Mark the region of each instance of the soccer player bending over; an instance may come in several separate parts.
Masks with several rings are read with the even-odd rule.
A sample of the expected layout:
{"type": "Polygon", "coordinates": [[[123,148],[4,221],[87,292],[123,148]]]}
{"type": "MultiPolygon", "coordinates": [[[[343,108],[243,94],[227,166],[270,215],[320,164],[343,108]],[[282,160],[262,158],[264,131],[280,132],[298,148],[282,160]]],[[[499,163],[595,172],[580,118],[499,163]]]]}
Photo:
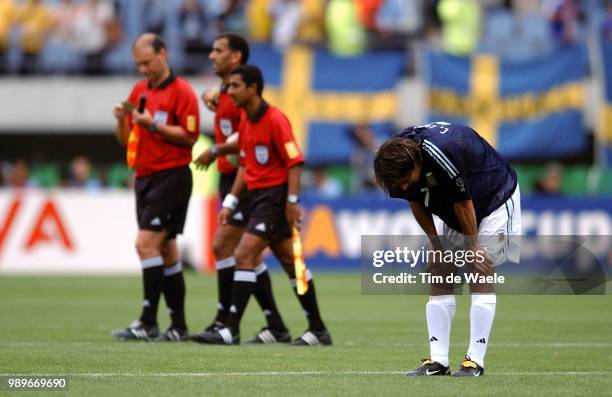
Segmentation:
{"type": "MultiPolygon", "coordinates": [[[[516,174],[505,159],[471,128],[437,121],[427,125],[407,128],[388,140],[379,149],[373,164],[378,185],[391,197],[407,200],[417,221],[429,238],[434,248],[443,250],[442,240],[463,241],[465,248],[485,259],[468,264],[468,271],[487,276],[493,274],[493,266],[507,260],[518,261],[508,249],[521,232],[520,195],[516,174]],[[436,226],[432,215],[436,215],[443,223],[436,226]]],[[[430,358],[423,360],[421,366],[405,375],[413,376],[450,375],[449,362],[449,344],[451,325],[455,312],[455,298],[452,284],[430,284],[430,298],[425,307],[430,347],[430,358]]],[[[484,374],[484,358],[495,313],[496,297],[493,284],[472,283],[470,287],[471,295],[470,324],[470,341],[467,354],[454,376],[479,376],[484,374]]],[[[453,271],[445,263],[428,263],[428,269],[432,274],[445,275],[453,271]]]]}
{"type": "MultiPolygon", "coordinates": [[[[239,126],[240,166],[230,194],[226,195],[219,217],[220,224],[226,225],[239,202],[239,196],[246,184],[249,202],[246,230],[240,240],[234,254],[236,262],[230,312],[225,328],[213,330],[200,335],[201,342],[217,344],[237,344],[240,340],[240,322],[248,301],[256,286],[258,259],[265,248],[269,246],[295,286],[295,276],[291,235],[291,228],[299,225],[301,214],[298,204],[298,196],[303,159],[293,135],[289,121],[281,111],[265,102],[261,96],[263,89],[263,78],[259,69],[252,65],[243,65],[234,69],[230,75],[228,92],[237,106],[244,109],[247,117],[243,118],[239,126]]],[[[331,337],[320,316],[313,280],[308,273],[308,291],[303,295],[298,295],[299,301],[307,317],[309,329],[293,342],[298,345],[331,345],[331,337]]],[[[270,328],[267,333],[258,337],[274,339],[286,331],[270,328]]]]}

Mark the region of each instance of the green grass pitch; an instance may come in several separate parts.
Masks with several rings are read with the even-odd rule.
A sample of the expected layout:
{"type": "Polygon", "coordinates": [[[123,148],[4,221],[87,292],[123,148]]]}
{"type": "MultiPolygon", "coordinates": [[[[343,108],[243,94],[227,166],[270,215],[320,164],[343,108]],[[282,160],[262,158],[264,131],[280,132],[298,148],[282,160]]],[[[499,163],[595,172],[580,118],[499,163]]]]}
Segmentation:
{"type": "MultiPolygon", "coordinates": [[[[189,342],[176,344],[116,342],[109,334],[112,329],[124,327],[138,315],[141,298],[141,281],[139,277],[0,277],[0,374],[54,374],[70,376],[70,395],[149,395],[254,396],[265,395],[300,396],[460,395],[481,396],[503,395],[540,396],[612,395],[612,296],[500,296],[486,361],[486,375],[480,378],[456,379],[450,377],[406,378],[403,372],[414,368],[428,353],[424,312],[425,296],[365,296],[360,294],[359,274],[320,273],[315,277],[323,316],[335,339],[333,347],[245,346],[204,346],[189,342]]],[[[189,274],[187,278],[187,316],[191,331],[199,331],[212,319],[216,292],[215,277],[189,274]]],[[[294,337],[306,328],[305,319],[284,275],[275,272],[273,282],[280,309],[294,337]]],[[[469,299],[460,296],[452,332],[451,369],[455,370],[467,348],[469,299]]],[[[252,299],[242,324],[242,339],[250,338],[264,323],[256,303],[252,299]]],[[[169,324],[165,307],[162,302],[159,317],[161,328],[169,324]]]]}

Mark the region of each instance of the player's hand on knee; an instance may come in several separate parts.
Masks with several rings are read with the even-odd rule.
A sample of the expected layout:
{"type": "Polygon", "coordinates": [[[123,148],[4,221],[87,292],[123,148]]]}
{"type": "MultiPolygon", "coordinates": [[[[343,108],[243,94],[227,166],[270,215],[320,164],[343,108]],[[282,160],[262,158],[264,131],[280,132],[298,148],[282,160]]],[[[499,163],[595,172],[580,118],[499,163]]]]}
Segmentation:
{"type": "Polygon", "coordinates": [[[478,273],[484,275],[489,275],[493,273],[493,261],[491,257],[483,247],[479,243],[470,248],[474,253],[474,261],[470,262],[469,267],[472,272],[478,273]]]}
{"type": "Polygon", "coordinates": [[[231,210],[228,208],[221,208],[223,209],[219,212],[218,219],[218,223],[221,225],[226,225],[228,222],[229,218],[231,214],[231,210]]]}
{"type": "Polygon", "coordinates": [[[432,260],[434,261],[429,261],[426,265],[425,270],[432,275],[445,277],[450,274],[455,270],[453,264],[442,261],[432,260]]]}

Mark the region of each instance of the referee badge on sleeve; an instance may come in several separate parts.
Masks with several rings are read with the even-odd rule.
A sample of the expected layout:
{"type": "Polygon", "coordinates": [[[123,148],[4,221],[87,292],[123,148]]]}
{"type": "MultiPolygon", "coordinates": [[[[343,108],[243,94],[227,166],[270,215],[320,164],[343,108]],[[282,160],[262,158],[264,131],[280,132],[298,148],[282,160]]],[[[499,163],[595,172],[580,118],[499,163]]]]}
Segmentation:
{"type": "Polygon", "coordinates": [[[187,130],[190,132],[194,132],[196,129],[196,117],[193,115],[188,115],[186,121],[187,119],[187,130]]]}
{"type": "Polygon", "coordinates": [[[220,129],[222,133],[225,137],[229,137],[232,134],[233,130],[232,124],[230,119],[225,118],[221,118],[219,122],[220,129]]]}
{"type": "Polygon", "coordinates": [[[168,122],[168,112],[160,110],[156,110],[153,116],[153,120],[156,122],[164,124],[167,124],[168,122]]]}
{"type": "Polygon", "coordinates": [[[293,140],[289,142],[285,143],[285,149],[289,158],[292,160],[298,157],[300,154],[296,144],[293,140]]]}
{"type": "Polygon", "coordinates": [[[263,145],[256,145],[255,148],[255,156],[258,163],[263,165],[267,163],[269,159],[269,152],[267,146],[263,145]]]}

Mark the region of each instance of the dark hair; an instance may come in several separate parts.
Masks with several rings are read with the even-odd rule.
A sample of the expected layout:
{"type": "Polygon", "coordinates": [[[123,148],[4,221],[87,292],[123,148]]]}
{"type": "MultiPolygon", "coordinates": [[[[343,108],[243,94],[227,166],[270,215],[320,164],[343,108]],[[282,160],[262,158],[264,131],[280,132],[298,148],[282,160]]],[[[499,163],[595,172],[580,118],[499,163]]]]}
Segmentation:
{"type": "Polygon", "coordinates": [[[151,45],[156,53],[158,53],[163,49],[167,49],[166,43],[165,42],[162,37],[156,34],[155,34],[151,43],[151,45]]]}
{"type": "Polygon", "coordinates": [[[381,145],[376,154],[373,165],[374,170],[377,183],[385,193],[391,196],[396,196],[399,192],[399,185],[423,161],[419,144],[414,140],[407,138],[391,138],[381,145]]]}
{"type": "Polygon", "coordinates": [[[228,33],[222,33],[215,38],[215,40],[225,39],[228,41],[228,45],[231,51],[235,52],[239,52],[241,55],[241,59],[240,63],[243,65],[246,64],[249,58],[250,54],[249,46],[247,40],[242,36],[236,33],[226,32],[228,33]]]}
{"type": "Polygon", "coordinates": [[[254,65],[248,64],[239,66],[232,71],[230,75],[240,75],[242,79],[247,87],[256,84],[257,86],[257,92],[258,96],[261,96],[263,91],[264,86],[264,82],[262,74],[259,68],[254,65]]]}
{"type": "Polygon", "coordinates": [[[142,40],[146,37],[147,38],[151,37],[151,38],[147,44],[149,44],[153,49],[155,53],[159,53],[162,49],[167,49],[166,43],[160,35],[152,33],[146,33],[134,41],[132,48],[133,50],[138,42],[142,40]]]}

